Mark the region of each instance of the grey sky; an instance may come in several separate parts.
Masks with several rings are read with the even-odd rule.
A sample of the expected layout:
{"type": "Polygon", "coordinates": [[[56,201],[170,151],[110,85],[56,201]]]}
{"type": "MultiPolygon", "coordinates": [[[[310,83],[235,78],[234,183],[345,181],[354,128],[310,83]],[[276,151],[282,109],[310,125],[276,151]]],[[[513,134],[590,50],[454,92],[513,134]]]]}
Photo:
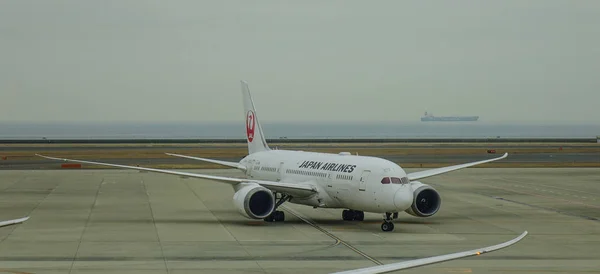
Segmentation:
{"type": "Polygon", "coordinates": [[[241,121],[243,117],[239,80],[248,80],[262,122],[299,121],[335,121],[352,122],[375,121],[417,121],[426,109],[437,115],[480,115],[482,121],[495,122],[600,123],[600,0],[556,1],[551,0],[467,1],[183,1],[46,1],[2,0],[0,6],[0,122],[32,121],[199,121],[241,121]]]}

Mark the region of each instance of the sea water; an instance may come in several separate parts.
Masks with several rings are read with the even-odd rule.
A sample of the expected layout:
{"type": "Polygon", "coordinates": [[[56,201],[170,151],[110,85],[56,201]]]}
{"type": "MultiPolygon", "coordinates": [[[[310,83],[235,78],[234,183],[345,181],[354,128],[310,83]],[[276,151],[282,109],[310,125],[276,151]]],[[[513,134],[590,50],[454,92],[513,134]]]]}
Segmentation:
{"type": "MultiPolygon", "coordinates": [[[[584,125],[564,124],[560,125],[542,124],[488,124],[477,122],[423,122],[419,123],[266,123],[262,125],[266,138],[412,138],[594,138],[600,134],[600,125],[584,125]]],[[[44,124],[28,123],[0,123],[0,139],[133,139],[137,138],[194,139],[216,138],[237,139],[245,138],[245,128],[243,123],[48,123],[44,124]]]]}

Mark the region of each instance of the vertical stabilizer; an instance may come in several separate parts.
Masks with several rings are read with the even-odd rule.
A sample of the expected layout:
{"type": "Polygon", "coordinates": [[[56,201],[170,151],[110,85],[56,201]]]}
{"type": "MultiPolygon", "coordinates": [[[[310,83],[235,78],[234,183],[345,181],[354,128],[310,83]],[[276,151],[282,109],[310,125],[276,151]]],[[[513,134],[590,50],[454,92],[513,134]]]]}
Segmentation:
{"type": "Polygon", "coordinates": [[[256,112],[252,98],[249,90],[247,82],[241,80],[241,85],[243,96],[244,109],[245,121],[246,132],[248,147],[249,155],[257,152],[270,150],[267,144],[258,118],[256,112]]]}

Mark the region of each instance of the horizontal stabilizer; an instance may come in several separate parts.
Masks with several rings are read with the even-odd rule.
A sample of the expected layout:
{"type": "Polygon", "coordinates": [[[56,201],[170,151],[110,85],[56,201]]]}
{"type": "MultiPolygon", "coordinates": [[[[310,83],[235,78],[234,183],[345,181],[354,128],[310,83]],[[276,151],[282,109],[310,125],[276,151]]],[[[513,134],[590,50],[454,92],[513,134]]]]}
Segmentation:
{"type": "Polygon", "coordinates": [[[210,159],[197,157],[183,155],[168,153],[164,153],[171,156],[185,158],[195,160],[203,161],[211,163],[217,164],[234,168],[244,171],[246,171],[246,167],[236,162],[232,162],[219,160],[210,159]]]}

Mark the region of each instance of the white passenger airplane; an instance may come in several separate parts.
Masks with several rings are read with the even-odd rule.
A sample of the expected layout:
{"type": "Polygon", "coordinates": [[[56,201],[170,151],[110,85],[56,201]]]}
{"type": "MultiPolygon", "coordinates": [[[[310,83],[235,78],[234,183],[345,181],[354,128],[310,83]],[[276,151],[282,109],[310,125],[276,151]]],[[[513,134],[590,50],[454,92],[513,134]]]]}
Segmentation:
{"type": "Polygon", "coordinates": [[[0,227],[2,227],[17,224],[22,223],[28,220],[29,218],[30,217],[26,217],[22,218],[16,219],[4,221],[0,221],[0,227]]]}
{"type": "Polygon", "coordinates": [[[385,231],[392,231],[394,227],[392,220],[398,218],[398,213],[403,211],[411,215],[421,217],[430,217],[437,213],[441,204],[441,197],[434,188],[419,181],[420,179],[506,158],[507,154],[497,158],[452,166],[409,173],[393,162],[381,158],[355,155],[345,152],[337,154],[282,150],[273,150],[267,145],[247,83],[242,80],[241,85],[242,89],[247,141],[249,154],[239,162],[231,162],[174,154],[168,155],[214,163],[238,169],[245,172],[247,178],[235,178],[176,171],[59,158],[37,155],[50,159],[162,173],[195,178],[206,179],[232,185],[234,190],[233,201],[234,205],[243,216],[253,219],[263,219],[270,222],[284,220],[284,212],[276,210],[285,201],[320,208],[343,208],[342,216],[343,220],[364,220],[364,212],[383,213],[384,219],[381,229],[385,231]]]}

